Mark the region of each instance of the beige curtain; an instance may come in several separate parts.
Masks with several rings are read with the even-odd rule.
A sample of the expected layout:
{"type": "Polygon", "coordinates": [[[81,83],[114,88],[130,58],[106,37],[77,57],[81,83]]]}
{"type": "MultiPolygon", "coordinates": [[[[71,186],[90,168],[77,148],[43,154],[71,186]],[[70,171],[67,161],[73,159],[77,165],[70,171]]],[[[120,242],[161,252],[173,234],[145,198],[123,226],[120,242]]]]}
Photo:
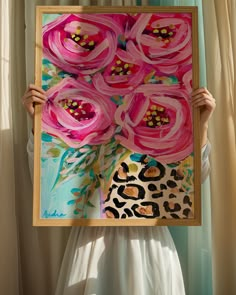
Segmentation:
{"type": "Polygon", "coordinates": [[[212,143],[212,151],[211,160],[212,164],[211,181],[212,200],[213,262],[213,283],[214,295],[231,294],[236,294],[236,229],[236,220],[235,216],[236,206],[236,147],[235,143],[236,127],[236,116],[235,112],[236,102],[236,85],[235,81],[236,75],[236,0],[208,0],[203,2],[205,33],[207,74],[208,86],[210,90],[214,95],[217,101],[217,107],[211,122],[210,131],[210,139],[212,143]]]}

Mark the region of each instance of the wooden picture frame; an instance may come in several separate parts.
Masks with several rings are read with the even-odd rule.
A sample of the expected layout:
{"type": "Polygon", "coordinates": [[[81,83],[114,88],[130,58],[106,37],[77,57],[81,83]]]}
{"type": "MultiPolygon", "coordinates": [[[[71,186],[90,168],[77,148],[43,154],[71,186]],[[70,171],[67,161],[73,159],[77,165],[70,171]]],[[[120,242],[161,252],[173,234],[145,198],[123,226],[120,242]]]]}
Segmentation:
{"type": "Polygon", "coordinates": [[[130,226],[183,225],[201,225],[201,158],[199,116],[199,111],[191,109],[190,98],[191,90],[199,87],[198,34],[197,7],[120,7],[38,6],[36,28],[36,84],[45,90],[48,100],[46,104],[35,106],[34,206],[33,211],[33,226],[130,226]]]}

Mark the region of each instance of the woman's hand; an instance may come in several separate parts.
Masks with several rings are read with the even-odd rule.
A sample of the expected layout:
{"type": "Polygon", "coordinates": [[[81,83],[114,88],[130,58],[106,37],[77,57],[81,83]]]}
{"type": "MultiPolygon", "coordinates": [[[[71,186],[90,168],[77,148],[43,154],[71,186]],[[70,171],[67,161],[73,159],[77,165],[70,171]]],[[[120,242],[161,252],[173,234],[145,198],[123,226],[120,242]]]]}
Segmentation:
{"type": "Polygon", "coordinates": [[[34,116],[34,104],[36,103],[43,104],[46,102],[47,98],[45,94],[45,91],[39,87],[33,84],[30,84],[28,88],[24,94],[22,98],[22,103],[24,106],[27,112],[33,120],[34,116]]]}
{"type": "Polygon", "coordinates": [[[195,108],[200,108],[200,119],[201,143],[203,147],[206,144],[207,140],[207,133],[209,120],[212,115],[214,111],[216,106],[216,102],[214,98],[210,92],[204,87],[205,88],[199,88],[192,92],[192,106],[195,108]]]}

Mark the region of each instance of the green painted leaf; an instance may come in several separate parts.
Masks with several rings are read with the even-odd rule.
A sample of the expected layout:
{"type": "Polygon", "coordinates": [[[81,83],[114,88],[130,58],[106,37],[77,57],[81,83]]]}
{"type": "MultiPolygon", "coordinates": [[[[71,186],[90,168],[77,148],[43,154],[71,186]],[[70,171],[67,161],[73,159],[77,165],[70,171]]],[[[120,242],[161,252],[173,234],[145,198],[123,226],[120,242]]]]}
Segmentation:
{"type": "Polygon", "coordinates": [[[174,84],[178,84],[178,82],[179,82],[177,77],[172,75],[168,77],[171,79],[173,85],[174,84]]]}
{"type": "Polygon", "coordinates": [[[60,149],[56,148],[52,148],[48,150],[47,153],[48,154],[53,157],[59,157],[61,152],[60,149]]]}
{"type": "Polygon", "coordinates": [[[90,170],[89,173],[90,177],[93,178],[95,177],[95,174],[93,170],[90,170]]]}
{"type": "Polygon", "coordinates": [[[113,96],[110,98],[112,102],[113,102],[117,105],[122,105],[123,103],[123,97],[118,95],[114,95],[116,96],[113,96]]]}
{"type": "Polygon", "coordinates": [[[67,205],[71,205],[75,204],[76,201],[75,200],[71,200],[67,202],[67,205]]]}
{"type": "Polygon", "coordinates": [[[52,79],[52,76],[46,73],[43,73],[42,75],[42,79],[47,81],[48,80],[52,79]]]}
{"type": "Polygon", "coordinates": [[[57,145],[65,149],[69,147],[68,146],[66,143],[62,142],[59,144],[57,145]]]}
{"type": "Polygon", "coordinates": [[[81,185],[83,186],[87,186],[91,184],[91,182],[90,178],[84,178],[84,179],[81,185]]]}
{"type": "Polygon", "coordinates": [[[87,203],[88,208],[89,207],[95,208],[95,207],[89,200],[87,203]]]}
{"type": "Polygon", "coordinates": [[[48,60],[46,59],[43,59],[42,62],[43,65],[47,65],[52,63],[48,60]]]}
{"type": "Polygon", "coordinates": [[[42,133],[41,137],[42,141],[47,142],[52,142],[52,136],[46,133],[42,133]]]}
{"type": "Polygon", "coordinates": [[[191,169],[187,169],[188,173],[190,177],[193,175],[193,170],[191,169]]]}
{"type": "Polygon", "coordinates": [[[150,161],[149,159],[147,166],[149,167],[156,166],[157,165],[157,161],[153,159],[151,159],[150,161]]]}
{"type": "Polygon", "coordinates": [[[80,189],[78,188],[74,188],[72,189],[71,190],[72,195],[73,194],[80,191],[80,189]]]}
{"type": "Polygon", "coordinates": [[[50,88],[46,85],[43,85],[42,88],[45,92],[46,91],[50,88]]]}
{"type": "Polygon", "coordinates": [[[166,165],[171,168],[177,167],[180,163],[181,162],[179,162],[175,162],[177,163],[172,163],[166,165]]]}
{"type": "Polygon", "coordinates": [[[130,159],[135,162],[140,162],[143,157],[143,154],[134,153],[130,155],[130,159]]]}

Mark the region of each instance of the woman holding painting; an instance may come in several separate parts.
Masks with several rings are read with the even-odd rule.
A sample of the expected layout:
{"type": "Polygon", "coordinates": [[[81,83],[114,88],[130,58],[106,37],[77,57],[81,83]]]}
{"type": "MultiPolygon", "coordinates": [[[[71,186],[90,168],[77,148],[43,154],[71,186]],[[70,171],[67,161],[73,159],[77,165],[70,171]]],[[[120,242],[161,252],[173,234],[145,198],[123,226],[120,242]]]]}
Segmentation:
{"type": "MultiPolygon", "coordinates": [[[[133,294],[138,295],[185,295],[183,278],[178,256],[175,246],[167,227],[159,226],[154,227],[72,227],[60,272],[56,291],[55,295],[88,295],[92,294],[103,295],[129,295],[133,294]]],[[[200,88],[192,92],[191,101],[192,107],[200,109],[201,144],[202,146],[202,181],[204,181],[209,172],[209,162],[208,157],[210,149],[210,145],[207,139],[208,122],[216,106],[214,98],[206,88],[200,88]]],[[[46,92],[31,83],[22,98],[22,102],[28,114],[33,120],[34,114],[34,104],[45,104],[47,100],[46,92]]],[[[33,166],[33,133],[31,133],[27,147],[31,166],[33,166]]]]}

